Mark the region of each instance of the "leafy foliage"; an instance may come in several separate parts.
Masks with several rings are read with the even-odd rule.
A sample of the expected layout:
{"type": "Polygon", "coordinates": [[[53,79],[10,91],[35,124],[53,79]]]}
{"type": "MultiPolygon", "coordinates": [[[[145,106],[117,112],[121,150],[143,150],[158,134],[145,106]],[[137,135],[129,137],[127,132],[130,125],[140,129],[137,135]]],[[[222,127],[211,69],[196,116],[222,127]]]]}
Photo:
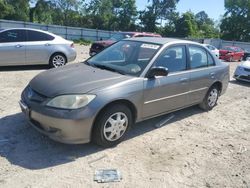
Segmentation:
{"type": "Polygon", "coordinates": [[[229,40],[250,41],[250,34],[249,36],[250,30],[250,11],[249,13],[250,7],[250,0],[225,0],[225,6],[226,12],[224,15],[222,20],[220,30],[221,28],[222,38],[228,40],[229,40]]]}
{"type": "MultiPolygon", "coordinates": [[[[157,32],[165,36],[170,37],[215,38],[219,37],[219,31],[215,26],[214,21],[208,17],[208,16],[203,10],[196,15],[190,11],[189,11],[180,15],[176,10],[176,6],[179,0],[147,0],[147,7],[141,11],[137,11],[136,2],[135,0],[56,0],[0,0],[0,19],[4,19],[28,21],[39,23],[92,28],[95,29],[114,30],[119,31],[135,31],[135,30],[151,32],[157,32]]],[[[225,0],[226,2],[227,11],[221,26],[224,38],[245,39],[249,30],[245,29],[248,22],[248,8],[244,8],[249,5],[249,0],[225,0]],[[231,25],[232,21],[236,22],[236,20],[243,22],[231,25]],[[237,32],[234,27],[236,24],[237,32]]]]}

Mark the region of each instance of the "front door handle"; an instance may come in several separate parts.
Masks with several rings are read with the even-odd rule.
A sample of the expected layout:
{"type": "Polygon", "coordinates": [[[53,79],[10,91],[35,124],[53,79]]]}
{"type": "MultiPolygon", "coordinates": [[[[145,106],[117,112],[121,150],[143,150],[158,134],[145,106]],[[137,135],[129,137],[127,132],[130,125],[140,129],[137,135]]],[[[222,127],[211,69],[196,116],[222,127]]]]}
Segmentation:
{"type": "Polygon", "coordinates": [[[14,47],[19,48],[24,47],[21,45],[19,44],[14,47]]]}
{"type": "Polygon", "coordinates": [[[187,83],[188,82],[188,78],[181,78],[180,81],[182,83],[187,83]]]}
{"type": "Polygon", "coordinates": [[[48,43],[46,43],[45,46],[50,46],[50,44],[48,43]]]}
{"type": "Polygon", "coordinates": [[[210,72],[210,76],[213,80],[215,77],[215,73],[213,71],[211,74],[210,72]]]}

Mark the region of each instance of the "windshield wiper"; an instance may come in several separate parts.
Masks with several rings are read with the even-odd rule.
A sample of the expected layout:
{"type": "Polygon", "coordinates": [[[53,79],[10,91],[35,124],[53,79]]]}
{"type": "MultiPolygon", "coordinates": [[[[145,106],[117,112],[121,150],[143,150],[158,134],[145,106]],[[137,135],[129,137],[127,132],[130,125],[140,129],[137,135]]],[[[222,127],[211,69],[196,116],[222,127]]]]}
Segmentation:
{"type": "Polygon", "coordinates": [[[111,67],[105,65],[95,64],[93,65],[98,68],[107,70],[118,73],[124,75],[125,73],[123,71],[115,69],[111,67]]]}
{"type": "Polygon", "coordinates": [[[87,61],[86,61],[83,63],[89,66],[95,67],[95,65],[90,63],[87,61]]]}

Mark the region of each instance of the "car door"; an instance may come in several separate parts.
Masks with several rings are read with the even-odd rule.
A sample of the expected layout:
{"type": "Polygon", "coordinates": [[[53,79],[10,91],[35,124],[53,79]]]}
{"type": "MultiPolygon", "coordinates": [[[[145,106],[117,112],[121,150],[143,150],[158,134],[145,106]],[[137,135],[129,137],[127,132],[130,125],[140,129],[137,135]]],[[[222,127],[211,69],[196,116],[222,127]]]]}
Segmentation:
{"type": "Polygon", "coordinates": [[[1,66],[12,65],[25,65],[26,63],[25,59],[26,43],[26,35],[25,30],[19,29],[10,29],[12,30],[7,30],[0,33],[0,64],[1,66]]]}
{"type": "Polygon", "coordinates": [[[195,45],[189,45],[188,48],[189,57],[190,81],[190,86],[189,97],[190,105],[193,104],[200,103],[204,98],[209,88],[212,84],[213,83],[215,78],[216,78],[216,73],[215,71],[216,69],[214,60],[212,56],[205,48],[195,45]]]}
{"type": "Polygon", "coordinates": [[[48,64],[49,62],[50,55],[52,54],[52,41],[54,38],[54,37],[45,33],[33,30],[27,30],[27,37],[26,56],[26,60],[27,64],[48,64]]]}
{"type": "Polygon", "coordinates": [[[153,116],[184,107],[186,106],[188,101],[189,81],[189,73],[185,70],[187,69],[186,46],[184,45],[177,45],[175,46],[171,46],[166,48],[159,56],[154,63],[153,67],[164,67],[168,68],[169,72],[168,76],[162,77],[157,77],[152,79],[146,78],[144,80],[144,95],[143,114],[144,118],[148,117],[153,116]]]}

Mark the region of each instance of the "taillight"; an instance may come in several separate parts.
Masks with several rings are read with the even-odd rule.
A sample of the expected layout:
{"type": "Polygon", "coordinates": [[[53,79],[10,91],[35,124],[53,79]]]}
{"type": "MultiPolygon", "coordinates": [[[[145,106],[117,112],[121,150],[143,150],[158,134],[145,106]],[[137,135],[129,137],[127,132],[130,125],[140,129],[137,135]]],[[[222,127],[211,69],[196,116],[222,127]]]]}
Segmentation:
{"type": "Polygon", "coordinates": [[[74,43],[73,43],[69,46],[72,48],[74,48],[74,43]]]}

